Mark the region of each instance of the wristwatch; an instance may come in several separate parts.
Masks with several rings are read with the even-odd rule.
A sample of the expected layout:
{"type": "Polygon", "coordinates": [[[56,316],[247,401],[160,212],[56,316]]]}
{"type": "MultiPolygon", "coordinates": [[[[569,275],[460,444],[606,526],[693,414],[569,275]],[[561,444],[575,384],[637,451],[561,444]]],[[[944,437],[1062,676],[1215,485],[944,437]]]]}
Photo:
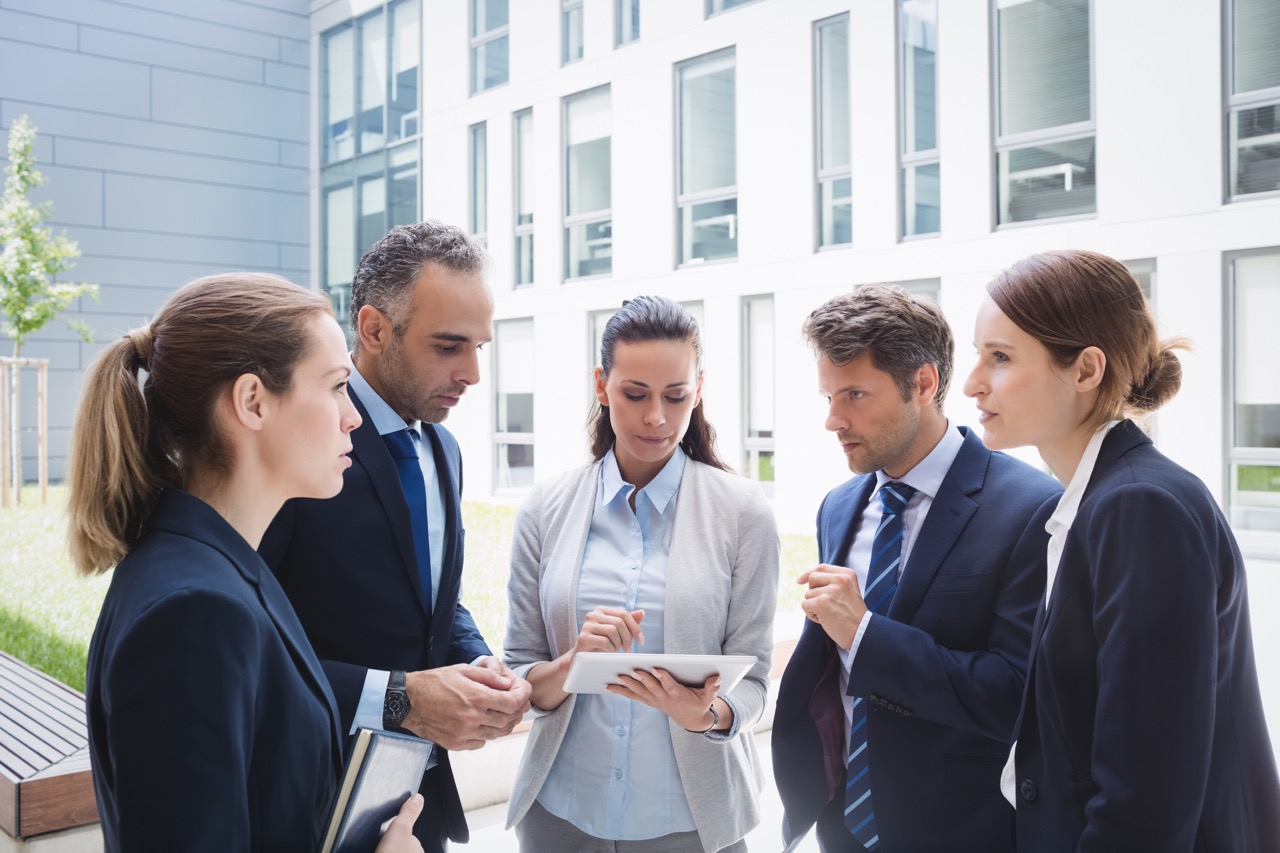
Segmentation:
{"type": "Polygon", "coordinates": [[[384,699],[383,718],[383,729],[391,729],[398,728],[407,716],[411,707],[409,696],[406,687],[406,673],[402,671],[390,671],[389,678],[384,699]]]}

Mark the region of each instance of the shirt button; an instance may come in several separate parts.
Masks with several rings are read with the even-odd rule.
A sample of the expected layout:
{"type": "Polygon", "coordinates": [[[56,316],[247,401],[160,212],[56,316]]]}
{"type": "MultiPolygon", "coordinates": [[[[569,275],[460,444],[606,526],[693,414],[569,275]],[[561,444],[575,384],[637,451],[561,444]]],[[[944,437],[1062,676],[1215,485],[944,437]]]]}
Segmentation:
{"type": "Polygon", "coordinates": [[[1020,792],[1023,798],[1029,802],[1035,800],[1037,796],[1036,786],[1032,780],[1026,779],[1021,783],[1020,792]]]}
{"type": "Polygon", "coordinates": [[[621,780],[623,775],[621,770],[614,770],[614,776],[616,780],[621,780]]]}
{"type": "Polygon", "coordinates": [[[618,726],[616,730],[619,736],[625,736],[627,730],[622,726],[618,726]]]}

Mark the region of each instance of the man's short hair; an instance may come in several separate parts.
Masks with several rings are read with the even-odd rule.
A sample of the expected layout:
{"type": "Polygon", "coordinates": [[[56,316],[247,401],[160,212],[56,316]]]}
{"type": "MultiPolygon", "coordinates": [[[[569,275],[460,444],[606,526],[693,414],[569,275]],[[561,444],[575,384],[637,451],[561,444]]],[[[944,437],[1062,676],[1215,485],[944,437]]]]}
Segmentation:
{"type": "Polygon", "coordinates": [[[926,364],[936,364],[939,381],[934,403],[941,411],[953,371],[954,343],[950,327],[936,302],[928,297],[916,296],[897,286],[871,284],[833,298],[811,313],[803,324],[803,333],[814,351],[840,367],[868,353],[874,367],[890,375],[902,393],[904,401],[909,401],[915,390],[915,373],[926,364]]]}
{"type": "Polygon", "coordinates": [[[408,321],[408,307],[414,284],[426,264],[435,263],[455,272],[478,277],[484,274],[487,263],[487,254],[484,248],[459,228],[436,220],[426,220],[414,224],[396,226],[365,253],[360,262],[352,283],[350,314],[351,327],[358,342],[358,316],[362,307],[370,304],[391,320],[394,333],[399,337],[408,321]]]}

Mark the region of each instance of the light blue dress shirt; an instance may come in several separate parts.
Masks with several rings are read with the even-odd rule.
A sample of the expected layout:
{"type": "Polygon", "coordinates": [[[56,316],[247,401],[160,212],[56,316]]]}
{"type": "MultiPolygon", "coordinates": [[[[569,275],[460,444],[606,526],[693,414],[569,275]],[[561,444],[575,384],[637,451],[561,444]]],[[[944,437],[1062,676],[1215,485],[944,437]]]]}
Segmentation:
{"type": "MultiPolygon", "coordinates": [[[[696,829],[677,769],[667,715],[636,701],[609,694],[579,694],[563,741],[538,798],[545,809],[591,835],[613,840],[643,840],[696,829]]],[[[599,605],[645,610],[641,624],[646,645],[632,650],[647,653],[663,653],[666,574],[679,488],[687,457],[679,448],[651,483],[636,492],[634,513],[627,502],[635,487],[622,480],[612,449],[602,461],[596,501],[580,569],[576,603],[579,624],[599,605]]]]}
{"type": "MultiPolygon", "coordinates": [[[[427,509],[432,581],[431,600],[433,608],[441,577],[445,521],[443,501],[432,448],[422,435],[420,421],[408,424],[378,395],[353,364],[349,384],[359,398],[380,436],[409,428],[414,436],[426,488],[427,509]]],[[[370,669],[367,674],[350,734],[354,734],[358,727],[382,730],[382,713],[389,673],[385,671],[370,669]]],[[[434,752],[430,761],[434,764],[434,752]]]]}

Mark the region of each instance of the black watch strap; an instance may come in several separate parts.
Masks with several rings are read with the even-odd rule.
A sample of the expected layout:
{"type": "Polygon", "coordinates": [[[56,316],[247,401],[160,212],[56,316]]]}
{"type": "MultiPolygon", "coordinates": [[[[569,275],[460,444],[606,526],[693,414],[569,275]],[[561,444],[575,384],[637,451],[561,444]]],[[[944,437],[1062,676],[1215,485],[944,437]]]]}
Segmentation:
{"type": "Polygon", "coordinates": [[[407,716],[411,707],[406,686],[406,675],[404,671],[392,670],[389,675],[384,701],[383,716],[383,729],[391,729],[398,728],[407,716]]]}

